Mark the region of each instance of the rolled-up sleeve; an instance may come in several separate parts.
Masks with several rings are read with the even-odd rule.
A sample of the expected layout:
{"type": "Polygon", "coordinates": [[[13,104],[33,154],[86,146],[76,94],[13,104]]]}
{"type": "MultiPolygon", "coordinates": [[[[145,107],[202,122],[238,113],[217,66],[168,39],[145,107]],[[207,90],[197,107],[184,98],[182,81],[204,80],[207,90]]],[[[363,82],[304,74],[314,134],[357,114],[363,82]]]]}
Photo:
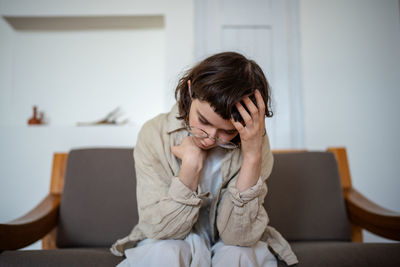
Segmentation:
{"type": "Polygon", "coordinates": [[[251,246],[259,240],[264,232],[269,220],[266,212],[262,204],[267,192],[267,188],[264,182],[259,178],[257,184],[241,192],[235,187],[236,179],[229,184],[228,189],[224,193],[218,208],[217,227],[222,241],[227,245],[251,246]]]}
{"type": "Polygon", "coordinates": [[[148,205],[141,210],[140,219],[140,225],[141,229],[148,238],[159,239],[184,239],[190,231],[192,227],[198,219],[198,215],[202,200],[199,194],[192,191],[182,183],[178,177],[174,177],[169,188],[167,196],[164,197],[150,205],[148,205]]]}
{"type": "Polygon", "coordinates": [[[197,193],[190,190],[186,185],[182,183],[179,177],[174,177],[170,186],[169,191],[169,195],[171,199],[178,203],[186,205],[195,206],[197,206],[201,204],[201,198],[199,198],[197,193]]]}
{"type": "Polygon", "coordinates": [[[269,220],[267,213],[263,205],[265,197],[267,193],[267,188],[266,181],[272,171],[273,161],[273,157],[267,137],[263,147],[263,154],[260,176],[255,185],[241,192],[236,188],[236,184],[239,174],[232,178],[227,187],[222,192],[222,196],[217,209],[217,227],[219,235],[223,242],[227,245],[250,246],[254,245],[262,236],[268,224],[269,220]]]}
{"type": "Polygon", "coordinates": [[[147,238],[158,239],[183,239],[189,234],[192,227],[197,221],[202,201],[202,194],[191,190],[175,175],[171,171],[163,153],[162,146],[163,145],[159,138],[151,137],[156,130],[150,129],[145,125],[142,129],[139,135],[137,144],[134,151],[135,166],[137,182],[137,194],[139,217],[139,224],[140,230],[144,233],[147,238]]]}
{"type": "Polygon", "coordinates": [[[259,196],[263,188],[263,186],[262,188],[263,183],[260,177],[256,184],[242,192],[239,191],[233,183],[231,183],[228,187],[229,192],[231,197],[231,199],[235,206],[241,207],[243,206],[250,201],[259,196]]]}

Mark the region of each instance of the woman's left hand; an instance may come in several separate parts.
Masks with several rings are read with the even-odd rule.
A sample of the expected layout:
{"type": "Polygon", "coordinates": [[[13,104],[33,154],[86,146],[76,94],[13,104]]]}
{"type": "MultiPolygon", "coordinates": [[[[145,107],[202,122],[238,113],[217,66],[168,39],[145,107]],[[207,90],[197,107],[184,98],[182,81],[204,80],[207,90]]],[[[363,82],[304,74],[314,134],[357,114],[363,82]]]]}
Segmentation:
{"type": "Polygon", "coordinates": [[[249,97],[245,97],[243,101],[250,113],[250,115],[240,102],[236,103],[237,108],[244,121],[244,126],[242,123],[235,121],[231,117],[231,122],[238,131],[240,135],[241,141],[241,146],[243,158],[246,159],[261,160],[261,154],[263,138],[266,132],[265,127],[265,104],[261,95],[261,94],[257,88],[254,93],[256,100],[257,106],[253,103],[249,97]]]}

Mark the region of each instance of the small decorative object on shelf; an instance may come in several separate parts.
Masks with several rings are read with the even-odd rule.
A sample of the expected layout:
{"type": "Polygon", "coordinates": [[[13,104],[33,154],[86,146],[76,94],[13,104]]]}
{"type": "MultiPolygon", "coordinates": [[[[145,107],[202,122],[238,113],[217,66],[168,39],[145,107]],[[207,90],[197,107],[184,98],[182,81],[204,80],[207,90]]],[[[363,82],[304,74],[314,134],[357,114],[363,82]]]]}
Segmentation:
{"type": "Polygon", "coordinates": [[[28,120],[28,125],[40,125],[44,124],[44,119],[43,121],[44,116],[43,112],[40,112],[40,116],[38,118],[37,113],[37,106],[33,106],[33,117],[28,120]]]}
{"type": "Polygon", "coordinates": [[[117,108],[109,113],[105,118],[98,121],[92,122],[79,122],[78,121],[77,126],[83,126],[102,125],[122,125],[126,124],[129,120],[130,119],[126,119],[122,121],[117,121],[117,118],[121,116],[121,111],[119,107],[117,107],[117,108]]]}

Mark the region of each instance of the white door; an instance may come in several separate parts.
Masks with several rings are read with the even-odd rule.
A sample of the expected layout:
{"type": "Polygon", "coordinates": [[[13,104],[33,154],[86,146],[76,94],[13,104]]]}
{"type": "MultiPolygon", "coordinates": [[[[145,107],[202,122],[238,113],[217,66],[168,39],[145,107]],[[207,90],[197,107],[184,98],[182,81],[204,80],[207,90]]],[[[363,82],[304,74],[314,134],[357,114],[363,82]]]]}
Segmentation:
{"type": "Polygon", "coordinates": [[[274,114],[273,119],[267,119],[267,129],[272,148],[298,148],[303,147],[303,129],[301,89],[299,76],[298,17],[298,1],[288,0],[196,0],[195,5],[195,56],[198,61],[220,51],[236,51],[256,61],[264,71],[272,89],[273,103],[272,107],[274,114]]]}

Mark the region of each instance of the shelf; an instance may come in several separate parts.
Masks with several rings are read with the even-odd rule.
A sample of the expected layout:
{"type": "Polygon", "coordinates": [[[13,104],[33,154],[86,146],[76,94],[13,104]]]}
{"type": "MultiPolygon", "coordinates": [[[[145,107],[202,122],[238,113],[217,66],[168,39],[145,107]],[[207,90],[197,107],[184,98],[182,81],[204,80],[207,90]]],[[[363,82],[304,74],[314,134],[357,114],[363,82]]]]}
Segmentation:
{"type": "Polygon", "coordinates": [[[162,15],[144,16],[130,16],[122,15],[120,16],[42,16],[38,17],[30,16],[4,16],[4,18],[15,30],[22,31],[70,31],[93,30],[117,30],[121,29],[132,30],[143,29],[164,28],[164,18],[162,15]]]}

